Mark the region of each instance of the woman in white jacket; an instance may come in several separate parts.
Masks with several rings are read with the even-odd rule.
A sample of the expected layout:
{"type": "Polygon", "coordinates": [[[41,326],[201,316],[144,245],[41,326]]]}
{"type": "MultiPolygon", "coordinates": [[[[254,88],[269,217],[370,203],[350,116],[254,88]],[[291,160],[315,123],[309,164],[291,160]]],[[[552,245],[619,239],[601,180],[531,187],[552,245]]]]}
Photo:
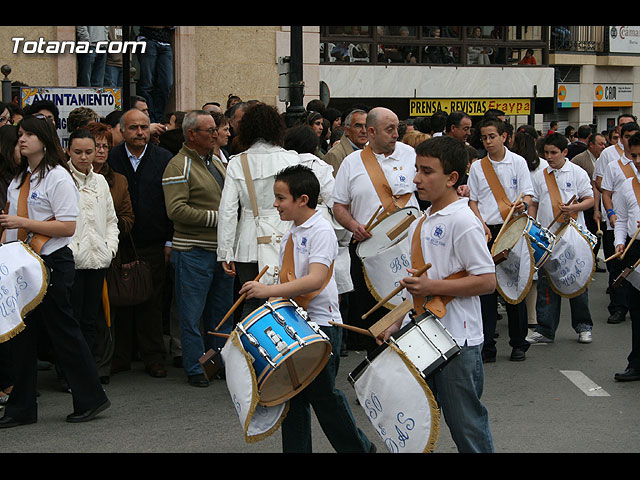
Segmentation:
{"type": "MultiPolygon", "coordinates": [[[[228,164],[218,213],[217,236],[217,256],[227,274],[238,277],[240,285],[255,278],[259,273],[258,244],[258,236],[264,236],[267,231],[284,234],[291,228],[292,222],[281,220],[277,210],[273,205],[275,199],[273,189],[275,175],[287,166],[299,164],[300,160],[297,152],[285,150],[282,145],[285,128],[284,120],[275,107],[261,103],[257,103],[247,109],[242,118],[238,134],[240,144],[249,147],[242,153],[231,157],[228,164]],[[247,184],[242,165],[242,154],[246,154],[247,161],[251,174],[251,180],[255,190],[257,207],[261,226],[268,225],[274,229],[259,232],[253,212],[247,184]]],[[[242,319],[261,305],[267,299],[251,299],[244,302],[242,310],[242,319]]],[[[274,248],[275,253],[271,265],[278,265],[279,242],[274,248]]],[[[260,280],[264,283],[274,283],[275,279],[270,276],[271,270],[260,280]]]]}
{"type": "Polygon", "coordinates": [[[75,233],[69,246],[73,253],[75,264],[75,277],[71,298],[75,316],[91,350],[95,339],[96,326],[106,271],[118,250],[118,234],[117,219],[108,183],[102,175],[94,173],[92,163],[96,154],[96,144],[93,136],[88,130],[80,129],[73,132],[69,139],[67,152],[69,156],[68,164],[79,190],[79,214],[77,220],[75,233]]]}

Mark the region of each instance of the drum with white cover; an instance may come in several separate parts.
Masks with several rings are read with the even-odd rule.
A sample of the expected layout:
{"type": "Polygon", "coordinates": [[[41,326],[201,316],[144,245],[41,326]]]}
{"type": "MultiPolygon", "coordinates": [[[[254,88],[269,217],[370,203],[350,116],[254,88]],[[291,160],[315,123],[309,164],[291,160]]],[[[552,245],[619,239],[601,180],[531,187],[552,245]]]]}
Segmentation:
{"type": "MultiPolygon", "coordinates": [[[[373,225],[370,231],[372,236],[358,244],[356,252],[363,264],[364,275],[366,283],[373,297],[378,301],[384,298],[398,286],[401,280],[407,276],[407,269],[411,267],[410,258],[411,240],[408,236],[408,230],[411,223],[422,215],[419,209],[415,207],[407,207],[395,211],[373,225]]],[[[404,299],[401,292],[389,300],[384,306],[390,310],[401,304],[404,299]]]]}

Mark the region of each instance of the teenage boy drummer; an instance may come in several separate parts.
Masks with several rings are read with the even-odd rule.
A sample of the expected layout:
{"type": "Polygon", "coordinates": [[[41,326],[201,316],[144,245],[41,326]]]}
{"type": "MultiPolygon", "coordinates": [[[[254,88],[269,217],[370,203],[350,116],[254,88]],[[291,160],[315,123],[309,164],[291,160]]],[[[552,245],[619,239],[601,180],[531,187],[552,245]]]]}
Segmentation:
{"type": "MultiPolygon", "coordinates": [[[[467,183],[470,191],[469,206],[483,222],[488,239],[486,247],[490,252],[496,238],[503,226],[509,210],[513,206],[516,213],[525,211],[531,203],[531,176],[525,159],[506,147],[507,135],[506,124],[498,118],[488,118],[480,124],[481,139],[487,151],[487,156],[471,164],[467,183]],[[522,199],[513,205],[521,194],[522,199]]],[[[510,361],[522,361],[526,359],[526,352],[529,346],[525,339],[528,332],[528,319],[524,300],[515,305],[510,303],[505,304],[508,322],[509,343],[512,349],[510,361]]],[[[481,297],[485,342],[483,350],[483,362],[495,362],[497,353],[496,342],[494,338],[498,316],[498,290],[481,297]]]]}
{"type": "MultiPolygon", "coordinates": [[[[483,391],[484,373],[482,361],[483,331],[480,296],[494,291],[496,286],[494,261],[487,247],[482,223],[469,207],[468,199],[458,197],[457,188],[466,171],[467,153],[464,143],[446,135],[427,140],[416,147],[416,175],[414,181],[420,199],[432,202],[422,218],[413,222],[408,233],[412,241],[412,275],[422,264],[432,264],[424,276],[406,278],[400,282],[411,295],[416,311],[420,312],[425,297],[440,296],[453,297],[446,306],[446,313],[440,320],[461,348],[461,353],[448,362],[444,368],[431,376],[428,381],[459,451],[464,452],[494,452],[487,410],[480,399],[483,391]],[[447,280],[447,276],[466,271],[466,276],[447,280]],[[423,255],[417,255],[416,245],[418,241],[423,255]],[[417,229],[420,237],[413,236],[417,229]]],[[[385,332],[386,339],[401,327],[400,321],[385,332]]]]}
{"type": "Polygon", "coordinates": [[[282,220],[293,221],[294,227],[282,238],[280,254],[280,284],[268,285],[253,281],[244,283],[239,294],[247,293],[247,298],[264,298],[279,297],[297,300],[304,295],[315,295],[305,307],[310,320],[316,323],[329,337],[333,353],[326,366],[310,384],[289,401],[289,411],[282,425],[283,453],[312,453],[310,405],[314,411],[325,434],[337,452],[366,453],[376,451],[375,447],[357,426],[344,393],[335,387],[335,381],[340,355],[342,328],[329,322],[342,323],[339,309],[337,288],[331,267],[338,253],[337,238],[333,227],[316,208],[320,187],[316,176],[307,166],[295,165],[280,171],[275,178],[274,189],[275,199],[274,206],[278,211],[282,220]],[[287,279],[283,265],[287,255],[287,245],[292,249],[295,279],[287,279]]]}
{"type": "MultiPolygon", "coordinates": [[[[551,231],[555,234],[562,222],[554,222],[554,200],[546,181],[549,174],[557,185],[560,204],[558,210],[568,215],[577,213],[577,223],[584,225],[584,210],[591,208],[594,203],[593,188],[589,176],[583,169],[566,158],[568,141],[563,134],[552,134],[545,137],[544,144],[545,157],[548,162],[548,167],[536,173],[533,178],[534,198],[528,214],[544,226],[554,225],[551,231]],[[567,203],[574,195],[577,201],[571,204],[567,203]]],[[[527,336],[528,343],[553,343],[560,318],[561,302],[562,298],[551,288],[547,272],[542,268],[538,273],[536,311],[537,325],[534,332],[527,336]]],[[[587,288],[582,293],[569,299],[572,325],[577,334],[579,343],[591,343],[593,323],[590,313],[587,288]]]]}

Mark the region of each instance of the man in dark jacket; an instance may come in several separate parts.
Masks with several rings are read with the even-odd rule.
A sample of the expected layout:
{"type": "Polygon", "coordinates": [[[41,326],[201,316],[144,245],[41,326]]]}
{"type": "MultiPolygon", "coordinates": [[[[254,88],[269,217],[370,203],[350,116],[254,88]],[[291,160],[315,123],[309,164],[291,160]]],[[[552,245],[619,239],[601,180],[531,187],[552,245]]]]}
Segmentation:
{"type": "Polygon", "coordinates": [[[132,355],[132,329],[134,329],[138,347],[147,372],[153,377],[164,377],[167,373],[164,366],[165,349],[163,339],[162,296],[173,231],[172,223],[167,217],[162,186],[163,173],[172,156],[170,152],[150,142],[150,118],[143,112],[132,108],[121,117],[120,126],[125,141],[112,149],[108,157],[108,163],[113,169],[127,178],[132,205],[136,219],[132,231],[133,245],[125,239],[121,247],[122,263],[134,260],[136,256],[150,264],[153,277],[153,293],[150,299],[136,306],[118,309],[114,320],[115,344],[112,373],[129,369],[132,355]]]}

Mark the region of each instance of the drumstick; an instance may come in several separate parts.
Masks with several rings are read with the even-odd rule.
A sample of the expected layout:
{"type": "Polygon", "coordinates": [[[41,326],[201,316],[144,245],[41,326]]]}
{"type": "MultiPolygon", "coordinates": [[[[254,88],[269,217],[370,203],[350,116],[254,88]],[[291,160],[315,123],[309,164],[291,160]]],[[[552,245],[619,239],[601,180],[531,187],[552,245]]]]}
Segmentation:
{"type": "MultiPolygon", "coordinates": [[[[371,309],[361,317],[364,320],[369,315],[387,302],[401,291],[404,287],[400,285],[394,289],[391,293],[381,300],[371,309]]],[[[422,267],[411,276],[418,277],[425,273],[432,265],[429,263],[422,267]]]]}
{"type": "Polygon", "coordinates": [[[515,206],[521,199],[523,195],[522,193],[521,193],[513,204],[499,232],[494,241],[494,244],[497,243],[505,228],[512,216],[515,210],[515,206]]]}
{"type": "Polygon", "coordinates": [[[622,260],[626,254],[630,247],[632,243],[633,243],[640,232],[640,227],[634,234],[632,238],[630,240],[628,244],[621,255],[620,258],[622,260]]]}
{"type": "Polygon", "coordinates": [[[222,333],[210,331],[207,331],[207,334],[210,334],[216,336],[225,338],[229,338],[231,336],[228,334],[222,333]]]}
{"type": "Polygon", "coordinates": [[[619,257],[622,253],[623,252],[617,252],[619,253],[615,253],[611,256],[605,259],[605,263],[615,258],[619,257]]]}
{"type": "Polygon", "coordinates": [[[368,330],[353,326],[347,324],[337,323],[332,321],[328,321],[331,325],[338,326],[352,331],[358,333],[368,336],[373,337],[373,334],[368,330]]]}
{"type": "MultiPolygon", "coordinates": [[[[553,224],[563,215],[566,213],[561,211],[553,220],[549,226],[548,225],[547,229],[550,229],[553,224]]],[[[575,194],[567,203],[567,205],[571,205],[576,199],[576,198],[575,194]]]]}
{"type": "MultiPolygon", "coordinates": [[[[371,217],[365,226],[365,230],[368,231],[369,231],[370,228],[375,219],[380,211],[383,207],[384,206],[380,205],[379,206],[372,216],[371,217]]],[[[352,242],[355,243],[358,241],[354,238],[352,242]]]]}
{"type": "MultiPolygon", "coordinates": [[[[221,321],[215,329],[217,331],[237,308],[244,300],[246,297],[246,293],[243,293],[234,304],[221,321]]],[[[254,280],[255,281],[259,281],[261,277],[265,274],[269,267],[268,265],[265,265],[262,270],[254,280]]]]}
{"type": "Polygon", "coordinates": [[[628,275],[640,265],[640,259],[638,259],[632,267],[626,267],[619,275],[615,280],[610,287],[607,288],[606,293],[608,294],[612,293],[613,289],[617,288],[628,275]]]}

